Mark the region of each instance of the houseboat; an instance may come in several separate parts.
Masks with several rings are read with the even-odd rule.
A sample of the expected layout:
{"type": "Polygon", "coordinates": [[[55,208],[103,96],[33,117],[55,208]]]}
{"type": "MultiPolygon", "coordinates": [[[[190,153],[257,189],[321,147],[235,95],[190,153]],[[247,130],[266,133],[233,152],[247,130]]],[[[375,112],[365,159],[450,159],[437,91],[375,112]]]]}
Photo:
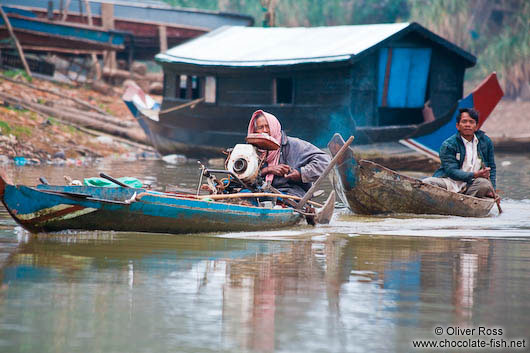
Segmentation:
{"type": "Polygon", "coordinates": [[[395,23],[391,24],[357,25],[301,28],[268,28],[225,26],[159,54],[155,58],[164,70],[164,92],[163,101],[158,111],[141,110],[137,116],[155,146],[162,154],[181,153],[191,156],[217,155],[222,149],[244,141],[250,116],[258,108],[276,115],[288,135],[304,139],[323,148],[336,131],[346,136],[356,135],[355,144],[395,141],[427,134],[446,124],[452,117],[458,101],[463,96],[463,83],[465,70],[477,63],[474,56],[416,23],[395,23]]]}

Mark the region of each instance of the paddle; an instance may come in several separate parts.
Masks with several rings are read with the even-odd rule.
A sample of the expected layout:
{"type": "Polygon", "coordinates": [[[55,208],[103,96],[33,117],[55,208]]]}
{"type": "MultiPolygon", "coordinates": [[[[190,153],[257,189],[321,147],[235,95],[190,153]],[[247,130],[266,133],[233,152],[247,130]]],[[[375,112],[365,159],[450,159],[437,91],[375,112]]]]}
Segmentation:
{"type": "MultiPolygon", "coordinates": [[[[499,215],[503,212],[501,207],[500,204],[500,196],[498,195],[493,187],[493,185],[489,176],[488,175],[487,180],[490,181],[491,188],[491,191],[498,209],[499,215]]],[[[481,165],[481,168],[485,168],[485,166],[483,162],[481,165]]]]}
{"type": "MultiPolygon", "coordinates": [[[[503,213],[503,211],[500,205],[501,200],[499,195],[497,194],[492,185],[491,190],[492,194],[493,192],[494,199],[498,209],[499,215],[503,213]]],[[[490,180],[490,184],[491,182],[490,178],[489,177],[488,180],[490,180]]]]}
{"type": "Polygon", "coordinates": [[[132,188],[130,186],[124,183],[123,183],[116,179],[102,172],[100,173],[100,177],[101,177],[110,181],[122,187],[128,188],[132,188]]]}
{"type": "Polygon", "coordinates": [[[312,186],[298,203],[296,208],[300,210],[307,202],[312,196],[315,191],[319,186],[345,152],[354,139],[354,136],[350,136],[350,137],[341,148],[333,158],[322,174],[320,176],[313,184],[312,186]]]}

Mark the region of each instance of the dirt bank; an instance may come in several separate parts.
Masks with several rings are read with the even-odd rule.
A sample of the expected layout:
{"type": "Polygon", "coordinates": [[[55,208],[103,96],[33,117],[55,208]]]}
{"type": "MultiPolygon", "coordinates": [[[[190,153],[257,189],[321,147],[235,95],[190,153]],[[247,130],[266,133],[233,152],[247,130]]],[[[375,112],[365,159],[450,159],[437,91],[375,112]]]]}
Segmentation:
{"type": "Polygon", "coordinates": [[[499,137],[513,137],[530,136],[530,101],[518,101],[503,99],[494,110],[492,114],[484,124],[482,128],[489,136],[498,138],[499,137]]]}
{"type": "Polygon", "coordinates": [[[496,151],[522,153],[528,153],[530,149],[530,101],[501,100],[499,104],[495,109],[492,114],[484,124],[482,128],[494,142],[496,151]]]}
{"type": "MultiPolygon", "coordinates": [[[[0,147],[1,163],[19,157],[30,163],[41,163],[45,161],[60,160],[83,160],[109,156],[144,152],[148,151],[155,152],[152,148],[133,143],[102,133],[77,126],[52,116],[39,113],[29,110],[18,104],[2,99],[0,103],[0,147]]],[[[35,78],[28,82],[22,75],[4,70],[0,74],[29,83],[34,86],[52,91],[57,91],[64,95],[88,103],[97,109],[92,109],[92,114],[98,111],[112,116],[138,129],[136,121],[131,115],[121,99],[121,89],[113,87],[105,94],[100,93],[85,86],[75,87],[63,84],[58,84],[35,78]]],[[[59,97],[55,94],[35,89],[0,78],[0,94],[16,97],[28,102],[50,107],[60,106],[64,110],[71,108],[76,110],[90,112],[88,108],[71,99],[59,97]]]]}

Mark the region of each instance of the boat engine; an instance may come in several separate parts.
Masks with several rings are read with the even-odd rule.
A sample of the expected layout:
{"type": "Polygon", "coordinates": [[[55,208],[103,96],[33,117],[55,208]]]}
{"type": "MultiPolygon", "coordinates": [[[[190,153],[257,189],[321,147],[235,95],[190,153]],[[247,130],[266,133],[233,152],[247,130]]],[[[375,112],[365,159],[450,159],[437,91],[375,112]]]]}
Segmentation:
{"type": "Polygon", "coordinates": [[[259,174],[260,166],[260,159],[258,155],[256,147],[250,144],[237,144],[231,152],[227,164],[227,170],[233,173],[242,181],[249,184],[255,184],[259,174]]]}
{"type": "MultiPolygon", "coordinates": [[[[277,150],[281,146],[272,138],[268,134],[259,133],[257,134],[249,134],[246,139],[249,144],[238,144],[227,151],[229,154],[225,163],[225,170],[217,170],[207,168],[201,164],[202,173],[199,182],[199,188],[210,191],[211,194],[233,193],[237,193],[244,189],[249,190],[253,192],[263,187],[264,180],[260,175],[260,170],[267,153],[261,153],[262,151],[277,150]],[[221,174],[229,174],[229,177],[219,180],[215,177],[214,173],[221,174]],[[201,185],[203,177],[207,177],[207,184],[201,185]]],[[[197,194],[200,192],[198,188],[197,194]]]]}

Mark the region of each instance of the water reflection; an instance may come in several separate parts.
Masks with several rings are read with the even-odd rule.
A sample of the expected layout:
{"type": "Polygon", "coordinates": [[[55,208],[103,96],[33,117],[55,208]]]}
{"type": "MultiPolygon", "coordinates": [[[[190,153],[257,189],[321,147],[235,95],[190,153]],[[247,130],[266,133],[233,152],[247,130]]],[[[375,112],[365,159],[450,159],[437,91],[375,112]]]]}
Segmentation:
{"type": "MultiPolygon", "coordinates": [[[[75,232],[47,235],[31,235],[25,232],[0,208],[0,263],[6,263],[0,270],[0,351],[13,352],[29,351],[74,352],[96,351],[113,352],[281,351],[288,352],[409,352],[412,338],[439,338],[432,333],[435,326],[503,327],[505,331],[503,338],[520,337],[529,339],[530,305],[525,298],[530,289],[530,216],[530,164],[526,155],[502,155],[497,158],[499,186],[504,192],[503,215],[477,219],[432,216],[360,217],[339,209],[330,225],[315,227],[302,226],[280,231],[186,236],[101,232],[75,232]]],[[[156,160],[130,163],[106,161],[93,167],[38,167],[10,168],[7,173],[18,183],[35,184],[42,175],[52,183],[64,183],[64,174],[78,180],[105,172],[114,176],[136,176],[161,190],[169,184],[184,188],[195,188],[198,174],[197,165],[170,166],[156,160]]]]}
{"type": "Polygon", "coordinates": [[[434,337],[431,328],[441,325],[477,326],[486,325],[504,327],[510,337],[524,337],[528,332],[530,307],[524,294],[530,291],[529,263],[530,247],[528,242],[513,240],[364,236],[350,238],[332,234],[322,241],[259,241],[202,237],[100,233],[81,233],[71,235],[35,236],[22,245],[3,270],[0,309],[0,343],[9,351],[35,351],[47,346],[53,352],[86,351],[217,351],[409,351],[411,338],[434,337]]]}

